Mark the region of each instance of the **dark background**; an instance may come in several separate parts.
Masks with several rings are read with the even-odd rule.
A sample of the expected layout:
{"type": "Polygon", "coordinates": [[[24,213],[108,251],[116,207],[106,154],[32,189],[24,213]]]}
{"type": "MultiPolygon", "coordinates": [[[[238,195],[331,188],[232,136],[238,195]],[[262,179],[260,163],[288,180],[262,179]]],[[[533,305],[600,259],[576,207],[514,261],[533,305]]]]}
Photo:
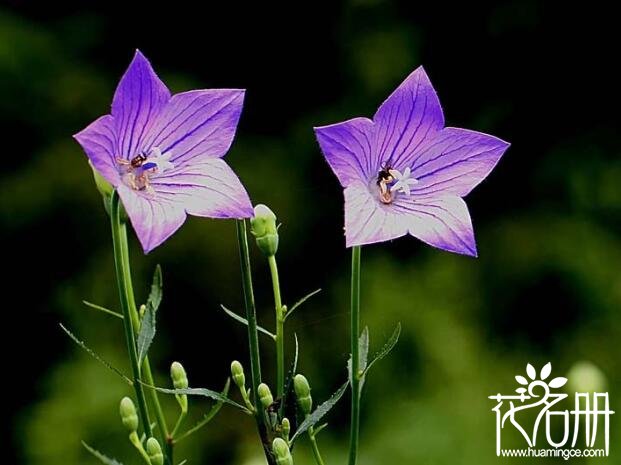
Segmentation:
{"type": "MultiPolygon", "coordinates": [[[[363,249],[363,321],[371,327],[371,347],[378,348],[399,320],[405,326],[401,341],[391,357],[377,366],[366,386],[360,465],[396,463],[501,463],[494,455],[494,420],[488,395],[515,388],[513,379],[530,362],[539,367],[551,360],[554,374],[563,375],[579,360],[591,360],[603,371],[614,407],[619,409],[621,369],[621,158],[618,111],[620,100],[618,16],[598,2],[565,3],[518,1],[445,3],[370,0],[315,2],[293,4],[216,2],[133,5],[129,3],[13,1],[0,6],[0,132],[3,141],[0,212],[4,270],[3,287],[4,405],[3,462],[33,465],[96,463],[80,446],[81,438],[128,464],[139,463],[118,420],[118,399],[129,392],[121,382],[69,341],[57,326],[62,320],[107,359],[128,372],[119,322],[83,307],[82,298],[117,309],[108,221],[85,158],[71,136],[108,110],[115,85],[139,47],[173,91],[215,87],[247,88],[246,101],[236,140],[227,158],[246,185],[254,202],[270,204],[282,222],[279,261],[285,302],[291,303],[315,287],[324,289],[291,320],[288,334],[297,333],[301,344],[301,369],[310,378],[316,400],[325,399],[343,380],[347,349],[348,255],[342,235],[342,194],[315,143],[312,127],[372,113],[383,100],[416,66],[424,65],[442,101],[448,125],[486,131],[513,143],[496,169],[468,198],[481,255],[477,261],[434,250],[411,238],[363,249]]],[[[132,235],[132,264],[137,295],[144,300],[154,264],[163,265],[165,285],[157,342],[152,354],[159,384],[169,384],[166,373],[172,359],[184,362],[192,385],[217,389],[225,381],[231,359],[247,360],[245,330],[218,310],[218,303],[242,309],[234,222],[191,218],[174,237],[145,258],[132,235]]],[[[178,457],[197,463],[260,464],[251,419],[226,407],[215,421],[180,447],[178,457]]],[[[347,438],[347,404],[345,400],[329,418],[330,428],[319,437],[329,463],[344,463],[347,438]]],[[[272,326],[271,294],[266,263],[252,250],[261,323],[272,326]]],[[[619,422],[613,416],[611,457],[596,462],[621,463],[619,422]]],[[[262,340],[267,380],[272,378],[272,347],[262,340]]],[[[296,455],[296,464],[311,463],[304,444],[296,455]]],[[[194,400],[192,416],[198,417],[209,403],[194,400]]],[[[171,424],[174,420],[175,401],[166,399],[171,424]]]]}

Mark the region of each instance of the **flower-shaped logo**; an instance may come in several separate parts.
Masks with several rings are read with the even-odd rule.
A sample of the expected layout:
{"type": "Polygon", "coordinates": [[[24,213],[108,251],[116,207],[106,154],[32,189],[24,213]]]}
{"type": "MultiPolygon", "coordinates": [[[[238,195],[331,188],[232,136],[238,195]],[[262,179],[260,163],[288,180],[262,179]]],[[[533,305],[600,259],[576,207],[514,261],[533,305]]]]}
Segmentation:
{"type": "Polygon", "coordinates": [[[550,388],[559,388],[565,385],[568,380],[564,377],[556,377],[547,382],[546,381],[550,376],[552,368],[551,364],[549,361],[541,370],[539,374],[539,380],[537,377],[537,370],[529,363],[526,367],[526,374],[528,379],[521,375],[516,375],[514,379],[523,387],[518,387],[515,391],[520,394],[524,394],[528,391],[532,396],[532,387],[546,385],[550,388]]]}

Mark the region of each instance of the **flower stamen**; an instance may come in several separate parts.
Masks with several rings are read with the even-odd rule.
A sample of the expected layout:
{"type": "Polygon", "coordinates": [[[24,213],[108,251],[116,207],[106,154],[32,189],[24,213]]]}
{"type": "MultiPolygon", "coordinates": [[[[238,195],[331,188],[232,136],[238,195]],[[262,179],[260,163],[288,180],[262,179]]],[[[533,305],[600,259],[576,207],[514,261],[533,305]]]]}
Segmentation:
{"type": "Polygon", "coordinates": [[[160,147],[154,147],[148,152],[141,152],[129,160],[125,159],[117,158],[117,162],[123,169],[122,177],[125,183],[134,190],[141,191],[154,192],[150,184],[150,178],[155,175],[159,174],[174,168],[174,164],[169,159],[173,156],[171,151],[162,154],[160,147]]]}

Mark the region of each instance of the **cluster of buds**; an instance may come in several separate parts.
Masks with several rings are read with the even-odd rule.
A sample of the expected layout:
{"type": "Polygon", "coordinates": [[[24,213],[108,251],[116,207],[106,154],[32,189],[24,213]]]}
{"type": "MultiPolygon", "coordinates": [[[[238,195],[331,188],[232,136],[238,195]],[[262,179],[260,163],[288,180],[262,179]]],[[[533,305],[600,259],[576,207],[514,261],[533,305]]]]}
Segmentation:
{"type": "Polygon", "coordinates": [[[276,222],[276,216],[273,211],[263,204],[260,204],[254,207],[254,217],[250,220],[252,233],[255,237],[258,248],[268,257],[274,256],[277,251],[279,242],[278,229],[276,222]]]}
{"type": "Polygon", "coordinates": [[[164,457],[159,442],[153,437],[147,439],[146,446],[146,450],[137,432],[139,425],[139,420],[136,408],[134,402],[128,397],[124,397],[120,403],[119,410],[123,426],[129,431],[129,439],[132,444],[150,465],[164,465],[164,457]]]}

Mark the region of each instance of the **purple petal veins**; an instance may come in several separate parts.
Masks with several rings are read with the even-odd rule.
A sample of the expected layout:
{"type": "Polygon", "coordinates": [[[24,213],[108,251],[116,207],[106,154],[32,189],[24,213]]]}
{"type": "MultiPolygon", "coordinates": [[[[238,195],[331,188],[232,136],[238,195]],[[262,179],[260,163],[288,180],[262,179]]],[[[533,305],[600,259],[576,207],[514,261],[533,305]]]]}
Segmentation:
{"type": "Polygon", "coordinates": [[[101,117],[75,136],[95,168],[116,188],[144,250],[148,252],[171,236],[184,222],[187,214],[216,218],[244,218],[253,216],[253,209],[247,193],[237,176],[222,159],[232,144],[243,105],[244,90],[236,89],[198,90],[172,95],[155,73],[147,59],[138,51],[120,82],[113,98],[111,114],[101,117]]]}
{"type": "Polygon", "coordinates": [[[391,240],[409,233],[430,245],[449,251],[473,256],[477,254],[471,219],[463,198],[489,174],[509,146],[507,142],[489,135],[464,129],[444,127],[444,118],[438,97],[423,68],[419,66],[381,105],[372,120],[359,117],[341,123],[315,128],[316,135],[325,158],[344,188],[345,200],[345,233],[347,247],[391,240]]]}

